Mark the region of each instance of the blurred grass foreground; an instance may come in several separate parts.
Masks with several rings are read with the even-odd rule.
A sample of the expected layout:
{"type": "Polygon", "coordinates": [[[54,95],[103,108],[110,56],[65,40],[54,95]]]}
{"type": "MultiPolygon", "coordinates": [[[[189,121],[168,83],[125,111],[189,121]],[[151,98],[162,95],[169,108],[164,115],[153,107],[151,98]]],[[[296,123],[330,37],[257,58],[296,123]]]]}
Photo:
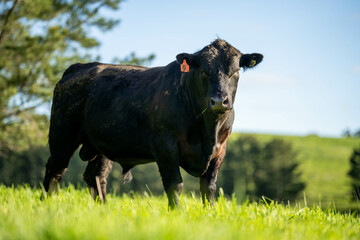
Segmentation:
{"type": "Polygon", "coordinates": [[[356,215],[348,213],[341,214],[332,209],[324,210],[318,207],[306,207],[298,205],[282,205],[271,202],[263,201],[259,203],[251,203],[247,202],[241,205],[237,205],[235,197],[228,201],[221,193],[213,207],[204,207],[199,197],[187,195],[181,198],[181,210],[167,211],[167,201],[165,195],[157,197],[151,197],[147,194],[138,194],[118,196],[110,195],[107,204],[99,204],[92,199],[86,190],[76,190],[72,187],[60,190],[59,194],[40,201],[41,190],[35,190],[28,187],[10,187],[0,186],[0,239],[162,239],[287,239],[357,239],[360,235],[360,220],[356,215]]]}

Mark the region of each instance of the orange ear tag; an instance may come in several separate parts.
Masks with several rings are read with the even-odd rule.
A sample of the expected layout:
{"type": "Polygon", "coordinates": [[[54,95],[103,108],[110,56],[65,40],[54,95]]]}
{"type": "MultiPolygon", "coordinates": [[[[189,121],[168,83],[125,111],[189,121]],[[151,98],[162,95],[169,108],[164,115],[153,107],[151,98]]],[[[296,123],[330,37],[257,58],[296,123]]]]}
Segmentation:
{"type": "Polygon", "coordinates": [[[189,72],[189,66],[184,58],[182,65],[181,63],[181,72],[189,72]]]}

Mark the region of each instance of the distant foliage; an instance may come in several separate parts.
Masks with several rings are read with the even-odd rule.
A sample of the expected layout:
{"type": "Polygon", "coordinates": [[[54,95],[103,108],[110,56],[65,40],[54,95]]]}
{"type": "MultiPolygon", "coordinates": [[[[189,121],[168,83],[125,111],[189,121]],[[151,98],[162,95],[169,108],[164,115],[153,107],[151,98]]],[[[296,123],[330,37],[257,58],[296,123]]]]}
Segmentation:
{"type": "MultiPolygon", "coordinates": [[[[66,68],[75,63],[82,62],[98,61],[100,57],[89,54],[90,50],[100,45],[99,41],[91,35],[92,30],[97,29],[103,32],[113,29],[121,20],[112,18],[103,11],[118,10],[121,0],[0,0],[0,175],[0,182],[10,184],[30,183],[32,185],[38,185],[42,180],[45,163],[49,155],[46,147],[49,125],[48,115],[39,113],[39,107],[43,107],[42,112],[50,106],[54,86],[60,79],[66,68]]],[[[124,60],[116,59],[115,62],[138,64],[149,64],[154,58],[153,54],[147,57],[137,57],[135,53],[131,53],[124,60]]],[[[74,171],[75,167],[69,170],[68,178],[75,182],[81,179],[83,168],[74,171]]],[[[119,48],[119,55],[129,50],[119,48]]],[[[79,161],[72,161],[71,165],[76,163],[79,161]]]]}
{"type": "Polygon", "coordinates": [[[62,0],[0,0],[0,110],[0,126],[4,127],[20,118],[19,114],[35,108],[51,99],[54,85],[60,78],[64,70],[70,65],[76,62],[93,60],[86,50],[99,46],[99,42],[89,34],[90,30],[96,28],[106,32],[119,23],[119,19],[112,19],[101,15],[100,10],[104,8],[115,10],[119,8],[120,0],[102,0],[98,1],[86,0],[72,0],[68,1],[62,0]]]}
{"type": "Polygon", "coordinates": [[[253,178],[255,167],[254,163],[255,159],[259,157],[261,153],[261,148],[260,144],[255,137],[251,136],[246,136],[238,138],[234,141],[229,141],[228,143],[226,156],[222,167],[219,182],[223,189],[226,194],[230,195],[234,192],[239,200],[245,200],[248,195],[253,199],[254,199],[256,188],[253,178]]]}
{"type": "Polygon", "coordinates": [[[360,199],[360,144],[359,147],[354,149],[352,154],[350,158],[350,170],[348,173],[349,177],[350,175],[351,181],[352,193],[354,197],[354,200],[359,201],[360,199]]]}
{"type": "Polygon", "coordinates": [[[252,200],[257,200],[263,196],[279,201],[291,201],[295,200],[300,192],[305,189],[305,184],[300,179],[300,173],[297,168],[299,165],[296,160],[297,153],[293,149],[291,144],[280,139],[276,139],[264,144],[259,143],[254,137],[248,136],[238,138],[229,144],[228,151],[223,171],[223,187],[225,192],[229,194],[236,192],[238,197],[242,196],[242,200],[248,197],[252,200]]]}
{"type": "Polygon", "coordinates": [[[348,129],[347,129],[343,131],[342,136],[346,138],[360,138],[360,129],[357,129],[359,130],[353,132],[353,133],[348,129]]]}
{"type": "MultiPolygon", "coordinates": [[[[8,150],[23,151],[29,148],[28,144],[22,145],[22,141],[18,142],[14,139],[27,139],[31,134],[23,130],[24,126],[31,131],[31,128],[38,129],[38,114],[35,109],[46,104],[50,103],[55,83],[60,80],[62,74],[67,67],[76,62],[90,61],[96,58],[88,54],[88,50],[101,44],[89,34],[91,29],[98,29],[105,31],[112,29],[120,20],[102,16],[100,9],[118,10],[120,0],[101,0],[97,1],[89,0],[0,0],[0,132],[6,134],[0,134],[0,155],[4,155],[8,150]]],[[[35,143],[42,140],[42,144],[46,143],[47,129],[42,138],[34,137],[31,141],[35,143]]]]}
{"type": "Polygon", "coordinates": [[[256,187],[255,196],[259,197],[259,196],[263,195],[275,200],[282,201],[291,200],[295,200],[299,192],[305,189],[305,184],[300,181],[300,173],[296,170],[299,165],[296,161],[297,154],[293,149],[291,144],[279,139],[275,139],[266,144],[263,148],[260,156],[254,162],[254,173],[253,177],[256,187]]]}
{"type": "MultiPolygon", "coordinates": [[[[245,136],[229,142],[226,159],[224,161],[219,178],[218,187],[222,187],[225,193],[230,196],[233,192],[241,202],[247,198],[251,200],[257,201],[263,196],[279,201],[293,201],[304,188],[305,184],[299,180],[300,174],[297,168],[296,155],[290,144],[282,140],[276,139],[266,143],[259,142],[255,137],[249,136],[245,136]]],[[[0,182],[6,185],[16,185],[28,183],[32,186],[38,186],[43,179],[44,169],[49,153],[47,146],[35,146],[24,151],[14,152],[9,151],[6,159],[0,155],[0,182]]],[[[114,167],[108,178],[108,191],[112,193],[127,193],[133,191],[141,193],[150,190],[153,195],[162,195],[163,189],[160,175],[155,164],[149,164],[135,167],[132,171],[134,178],[132,182],[125,184],[121,184],[121,175],[122,170],[119,164],[114,163],[114,167]]],[[[76,151],[70,162],[68,170],[64,177],[63,182],[64,185],[71,183],[75,185],[86,186],[82,176],[87,164],[80,159],[76,151]]],[[[183,172],[183,177],[185,185],[185,192],[190,190],[198,193],[199,185],[199,180],[183,172]]]]}
{"type": "MultiPolygon", "coordinates": [[[[105,33],[113,28],[121,21],[110,17],[105,11],[114,11],[119,9],[121,0],[0,0],[0,140],[0,156],[9,150],[21,151],[28,149],[28,145],[22,145],[22,141],[18,142],[14,139],[28,139],[29,133],[23,130],[25,125],[26,129],[32,128],[39,129],[38,122],[39,115],[36,110],[40,106],[49,109],[55,84],[59,81],[66,68],[75,63],[82,62],[98,61],[100,57],[91,55],[89,50],[99,46],[100,42],[91,34],[95,28],[105,33]]],[[[147,57],[139,58],[133,52],[124,59],[116,61],[123,63],[128,62],[135,64],[148,63],[155,58],[153,54],[147,57]]],[[[32,141],[46,143],[47,129],[43,138],[32,138],[32,141]]],[[[123,54],[129,48],[119,48],[119,54],[123,54]]]]}
{"type": "Polygon", "coordinates": [[[11,151],[7,151],[6,158],[0,156],[0,183],[2,183],[9,186],[14,185],[29,184],[32,186],[38,186],[42,179],[41,179],[44,173],[44,168],[41,166],[45,166],[46,161],[48,157],[48,149],[44,146],[37,146],[32,148],[18,152],[11,151]]]}
{"type": "Polygon", "coordinates": [[[342,133],[342,137],[346,138],[350,138],[352,136],[350,130],[348,129],[344,130],[342,133]]]}
{"type": "Polygon", "coordinates": [[[360,129],[354,133],[353,136],[357,138],[360,138],[360,129]]]}

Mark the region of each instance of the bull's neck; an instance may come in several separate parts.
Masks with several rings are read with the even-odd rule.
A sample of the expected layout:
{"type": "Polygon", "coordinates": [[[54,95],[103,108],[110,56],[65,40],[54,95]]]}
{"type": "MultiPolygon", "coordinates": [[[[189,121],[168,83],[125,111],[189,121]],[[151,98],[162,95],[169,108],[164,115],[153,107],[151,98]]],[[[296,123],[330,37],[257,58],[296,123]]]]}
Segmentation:
{"type": "Polygon", "coordinates": [[[184,97],[189,105],[189,112],[191,116],[194,120],[197,120],[203,116],[208,110],[208,103],[207,98],[205,94],[205,91],[201,83],[201,79],[197,79],[196,74],[192,71],[188,73],[183,73],[180,80],[183,84],[184,86],[184,92],[183,90],[184,97]]]}
{"type": "Polygon", "coordinates": [[[203,85],[201,79],[197,79],[195,73],[191,73],[186,74],[182,74],[182,78],[183,79],[179,80],[184,82],[185,88],[184,92],[189,108],[189,112],[193,121],[200,123],[201,129],[206,137],[207,141],[209,141],[214,145],[217,141],[217,134],[219,130],[223,125],[229,115],[229,111],[223,114],[218,114],[211,111],[208,107],[208,102],[207,91],[203,85]]]}
{"type": "Polygon", "coordinates": [[[210,140],[211,138],[212,143],[217,143],[218,140],[217,137],[219,130],[221,129],[228,118],[230,112],[226,112],[226,113],[220,115],[212,113],[211,111],[207,111],[202,118],[203,123],[204,121],[205,127],[205,131],[206,131],[209,138],[210,140]]]}

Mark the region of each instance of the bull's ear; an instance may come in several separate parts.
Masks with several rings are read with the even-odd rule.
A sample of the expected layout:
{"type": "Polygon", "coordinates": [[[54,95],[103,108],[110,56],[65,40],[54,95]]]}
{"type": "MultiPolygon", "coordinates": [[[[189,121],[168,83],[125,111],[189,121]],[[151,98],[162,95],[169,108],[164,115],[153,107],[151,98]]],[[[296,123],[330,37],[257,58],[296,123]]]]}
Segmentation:
{"type": "Polygon", "coordinates": [[[183,53],[181,53],[176,56],[176,58],[178,63],[181,64],[182,64],[185,59],[187,63],[187,64],[191,66],[196,67],[199,65],[198,60],[198,56],[193,54],[183,53]]]}
{"type": "Polygon", "coordinates": [[[243,54],[240,59],[240,67],[242,67],[244,69],[251,68],[255,66],[260,63],[263,59],[263,55],[258,53],[254,53],[250,54],[243,54]]]}

